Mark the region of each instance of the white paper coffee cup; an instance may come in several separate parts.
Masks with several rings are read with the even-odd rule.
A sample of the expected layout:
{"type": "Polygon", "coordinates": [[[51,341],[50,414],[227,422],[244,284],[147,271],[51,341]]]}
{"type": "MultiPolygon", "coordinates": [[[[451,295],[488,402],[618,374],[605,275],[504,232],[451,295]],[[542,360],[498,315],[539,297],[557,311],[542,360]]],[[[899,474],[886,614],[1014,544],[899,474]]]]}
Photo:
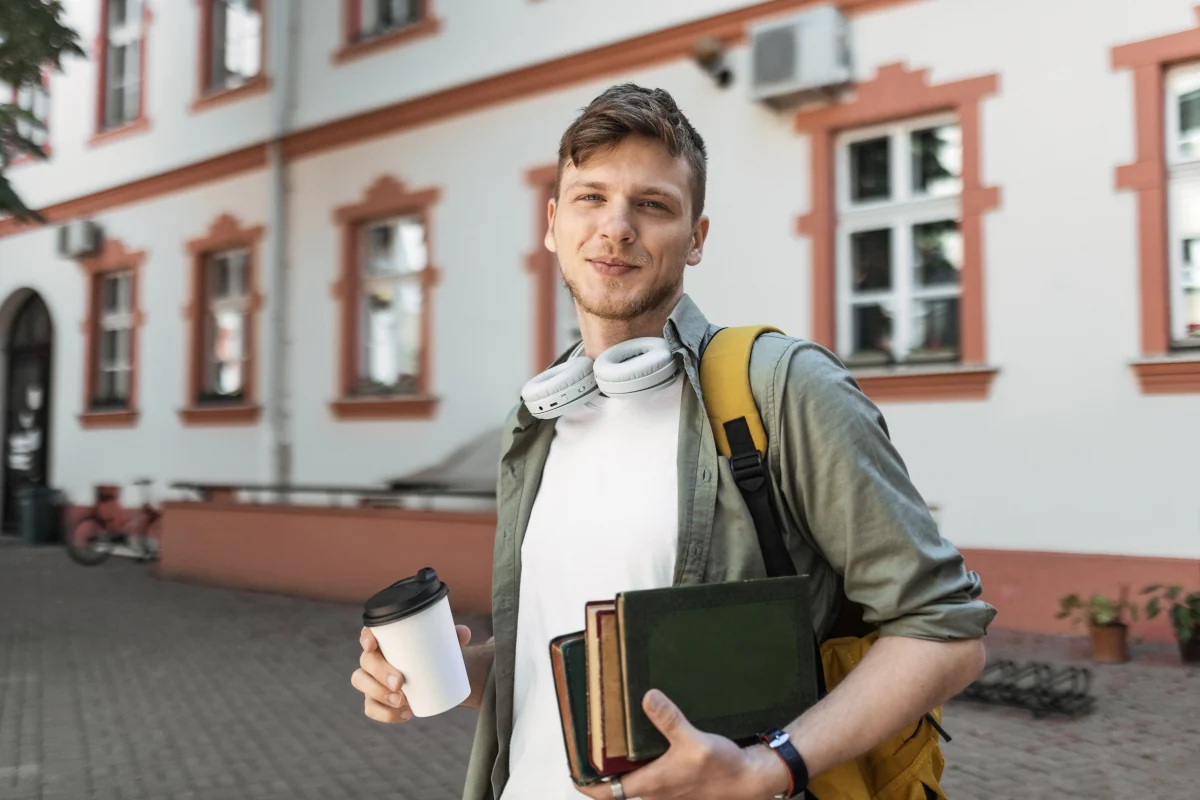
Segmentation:
{"type": "Polygon", "coordinates": [[[415,576],[399,581],[376,594],[366,602],[363,615],[364,625],[370,628],[378,642],[383,657],[404,675],[402,690],[415,717],[435,716],[458,706],[469,697],[471,689],[448,598],[449,587],[440,581],[432,568],[424,568],[415,576]]]}

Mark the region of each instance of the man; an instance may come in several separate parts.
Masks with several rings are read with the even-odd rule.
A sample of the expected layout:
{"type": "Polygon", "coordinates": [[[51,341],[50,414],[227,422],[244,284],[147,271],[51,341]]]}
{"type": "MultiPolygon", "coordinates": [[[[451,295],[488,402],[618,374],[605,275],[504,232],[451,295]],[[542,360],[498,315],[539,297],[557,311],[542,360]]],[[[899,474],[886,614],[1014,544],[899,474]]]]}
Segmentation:
{"type": "MultiPolygon", "coordinates": [[[[582,628],[584,603],[628,590],[763,577],[765,570],[752,522],[724,460],[717,455],[699,391],[698,368],[701,349],[714,330],[683,291],[684,270],[700,263],[710,221],[703,215],[706,163],[704,143],[667,92],[621,84],[599,95],[561,137],[556,195],[549,203],[546,246],[555,253],[576,303],[584,349],[591,358],[635,337],[660,337],[684,367],[672,382],[629,397],[600,398],[576,413],[547,422],[519,405],[510,418],[502,450],[494,570],[493,641],[464,649],[473,691],[466,705],[482,709],[464,794],[467,800],[536,800],[579,797],[567,770],[547,647],[550,637],[582,628]]],[[[844,681],[786,729],[811,776],[855,757],[907,726],[972,682],[984,666],[983,636],[995,610],[981,601],[978,577],[964,569],[960,554],[942,538],[891,443],[882,417],[833,355],[813,344],[769,333],[755,345],[751,380],[771,396],[758,398],[771,441],[770,464],[779,484],[776,502],[796,569],[811,576],[818,636],[830,631],[842,575],[847,596],[863,605],[865,621],[881,625],[881,638],[844,681]]],[[[762,744],[745,748],[695,729],[663,694],[651,690],[642,706],[671,743],[666,755],[613,783],[588,789],[593,798],[761,800],[787,792],[791,771],[782,757],[762,744]]],[[[383,660],[365,628],[361,666],[351,681],[366,697],[366,716],[385,722],[408,720],[399,673],[383,660]]]]}

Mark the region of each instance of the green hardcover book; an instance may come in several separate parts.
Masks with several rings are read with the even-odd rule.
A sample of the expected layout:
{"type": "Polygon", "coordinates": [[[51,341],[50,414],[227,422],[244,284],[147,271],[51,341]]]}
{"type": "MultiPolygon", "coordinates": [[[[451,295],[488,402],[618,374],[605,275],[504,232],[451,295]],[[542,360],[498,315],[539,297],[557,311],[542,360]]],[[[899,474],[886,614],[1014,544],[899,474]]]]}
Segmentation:
{"type": "Polygon", "coordinates": [[[582,786],[592,785],[598,781],[599,777],[589,761],[587,674],[587,657],[584,631],[555,637],[550,643],[550,656],[563,735],[571,776],[576,784],[582,786]]]}
{"type": "Polygon", "coordinates": [[[746,744],[764,729],[785,726],[818,700],[817,662],[807,576],[788,577],[629,592],[617,596],[625,702],[628,757],[632,762],[653,759],[665,752],[668,743],[642,710],[642,697],[653,687],[667,694],[696,728],[746,744]]]}

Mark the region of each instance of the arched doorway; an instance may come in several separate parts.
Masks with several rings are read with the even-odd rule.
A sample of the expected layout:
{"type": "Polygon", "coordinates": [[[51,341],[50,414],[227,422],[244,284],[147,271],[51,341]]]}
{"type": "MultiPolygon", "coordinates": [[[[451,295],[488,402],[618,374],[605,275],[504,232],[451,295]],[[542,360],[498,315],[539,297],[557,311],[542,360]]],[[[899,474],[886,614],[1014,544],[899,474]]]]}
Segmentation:
{"type": "Polygon", "coordinates": [[[7,337],[7,360],[4,398],[3,483],[2,529],[11,533],[16,527],[18,492],[26,486],[45,486],[48,480],[53,336],[53,327],[48,309],[39,295],[32,291],[21,303],[14,316],[7,337]]]}

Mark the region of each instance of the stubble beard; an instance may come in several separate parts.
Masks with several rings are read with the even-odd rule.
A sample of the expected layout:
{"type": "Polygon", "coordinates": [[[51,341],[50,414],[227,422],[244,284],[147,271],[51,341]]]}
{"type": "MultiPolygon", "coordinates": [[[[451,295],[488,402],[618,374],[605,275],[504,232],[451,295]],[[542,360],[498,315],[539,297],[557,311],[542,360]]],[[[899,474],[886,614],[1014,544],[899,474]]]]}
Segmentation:
{"type": "MultiPolygon", "coordinates": [[[[617,296],[612,299],[595,302],[584,296],[577,283],[569,279],[564,272],[562,279],[581,311],[599,319],[610,321],[627,322],[637,319],[673,301],[676,295],[681,289],[683,274],[682,268],[673,279],[655,284],[632,296],[617,296]]],[[[615,294],[620,291],[620,279],[602,278],[602,284],[606,290],[615,294]]]]}

